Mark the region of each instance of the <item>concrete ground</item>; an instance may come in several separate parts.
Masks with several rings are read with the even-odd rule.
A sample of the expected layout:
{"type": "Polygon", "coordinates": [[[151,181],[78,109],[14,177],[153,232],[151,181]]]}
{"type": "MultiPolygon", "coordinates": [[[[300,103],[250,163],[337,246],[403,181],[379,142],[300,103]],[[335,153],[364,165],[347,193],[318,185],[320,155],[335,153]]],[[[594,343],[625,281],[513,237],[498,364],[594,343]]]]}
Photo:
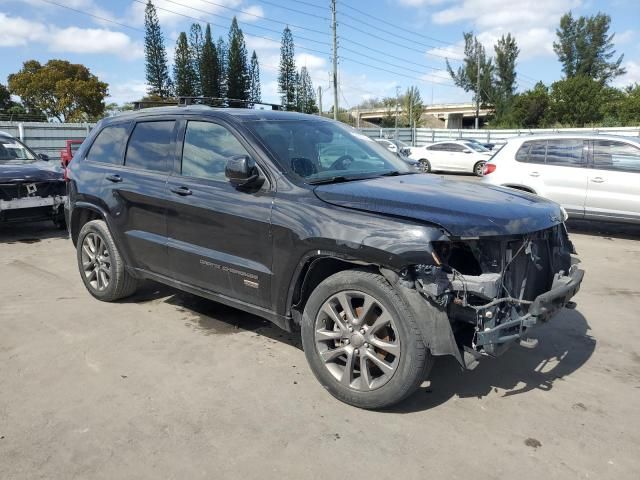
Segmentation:
{"type": "Polygon", "coordinates": [[[564,312],[536,332],[540,345],[532,350],[515,347],[499,359],[485,361],[474,371],[462,372],[450,358],[438,358],[430,381],[404,403],[388,412],[363,411],[340,403],[323,390],[307,368],[299,339],[247,314],[151,283],[133,298],[114,304],[99,303],[85,291],[77,271],[73,247],[63,234],[46,224],[0,227],[0,479],[86,479],[338,478],[414,479],[437,478],[586,478],[637,479],[640,471],[640,335],[637,328],[640,305],[640,229],[572,224],[573,238],[587,272],[576,310],[564,312]]]}

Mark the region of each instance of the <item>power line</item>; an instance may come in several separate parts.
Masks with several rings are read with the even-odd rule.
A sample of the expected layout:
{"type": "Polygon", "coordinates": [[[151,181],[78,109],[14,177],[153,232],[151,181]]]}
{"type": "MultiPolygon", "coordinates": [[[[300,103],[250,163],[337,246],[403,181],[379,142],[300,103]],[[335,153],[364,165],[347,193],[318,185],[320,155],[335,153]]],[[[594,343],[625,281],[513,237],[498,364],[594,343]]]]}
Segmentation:
{"type": "MultiPolygon", "coordinates": [[[[258,0],[258,2],[277,7],[278,8],[289,11],[312,17],[317,18],[328,21],[332,21],[326,17],[322,17],[317,14],[310,13],[305,11],[283,6],[276,3],[265,0],[258,0]]],[[[321,6],[298,0],[296,3],[311,6],[322,9],[322,10],[326,10],[326,6],[321,6]]]]}
{"type": "Polygon", "coordinates": [[[85,15],[104,21],[124,27],[135,31],[144,32],[144,30],[133,26],[122,23],[97,15],[81,10],[77,9],[61,4],[48,0],[40,0],[40,1],[63,8],[85,15]]]}
{"type": "MultiPolygon", "coordinates": [[[[432,48],[443,48],[428,44],[417,41],[413,38],[406,37],[398,33],[375,26],[369,23],[359,19],[351,15],[346,14],[341,12],[341,15],[345,17],[356,21],[377,31],[386,33],[395,37],[401,39],[427,47],[432,48]]],[[[455,44],[450,43],[446,43],[445,45],[454,46],[455,44]]],[[[433,39],[437,41],[439,40],[433,39]]]]}
{"type": "MultiPolygon", "coordinates": [[[[447,72],[447,69],[439,68],[423,64],[418,64],[413,60],[408,59],[399,57],[393,54],[376,49],[364,44],[348,39],[341,39],[343,40],[366,49],[372,52],[378,53],[385,56],[393,58],[397,60],[405,62],[409,64],[414,64],[417,66],[425,68],[430,70],[437,71],[447,72]]],[[[342,47],[343,49],[348,50],[346,47],[342,47]]]]}
{"type": "MultiPolygon", "coordinates": [[[[379,17],[374,16],[362,10],[356,8],[345,3],[343,6],[360,14],[366,17],[370,18],[379,22],[390,26],[395,27],[392,23],[379,17]]],[[[427,39],[448,45],[456,45],[453,43],[447,42],[434,37],[432,37],[413,31],[409,32],[427,39]]],[[[349,17],[362,23],[366,23],[354,17],[346,14],[342,14],[349,17]]],[[[373,28],[378,28],[377,26],[373,28]]]]}

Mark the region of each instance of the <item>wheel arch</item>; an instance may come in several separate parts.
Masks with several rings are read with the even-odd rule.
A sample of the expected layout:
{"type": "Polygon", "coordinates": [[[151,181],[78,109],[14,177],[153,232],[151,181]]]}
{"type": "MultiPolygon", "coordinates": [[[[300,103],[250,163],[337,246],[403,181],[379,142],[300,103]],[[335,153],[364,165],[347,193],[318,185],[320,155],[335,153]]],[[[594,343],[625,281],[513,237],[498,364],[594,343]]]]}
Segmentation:
{"type": "Polygon", "coordinates": [[[503,184],[502,186],[522,191],[533,194],[537,194],[537,192],[533,189],[527,186],[522,185],[518,184],[503,184]]]}
{"type": "Polygon", "coordinates": [[[70,220],[69,230],[72,241],[75,247],[80,232],[83,226],[90,221],[100,219],[106,221],[106,215],[101,209],[92,204],[78,203],[74,207],[71,213],[70,220]]]}

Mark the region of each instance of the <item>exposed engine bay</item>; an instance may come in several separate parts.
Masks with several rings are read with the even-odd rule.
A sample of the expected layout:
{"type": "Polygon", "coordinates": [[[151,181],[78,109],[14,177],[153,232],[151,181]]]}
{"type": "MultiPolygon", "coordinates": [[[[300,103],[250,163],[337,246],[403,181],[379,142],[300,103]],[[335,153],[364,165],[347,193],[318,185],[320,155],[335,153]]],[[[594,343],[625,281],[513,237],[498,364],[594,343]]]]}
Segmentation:
{"type": "Polygon", "coordinates": [[[460,350],[465,356],[476,357],[482,354],[499,355],[514,341],[519,341],[523,346],[534,347],[537,341],[527,338],[527,331],[537,323],[546,321],[562,307],[575,307],[570,299],[578,291],[584,272],[577,268],[577,259],[571,255],[575,253],[563,223],[548,229],[523,235],[504,237],[484,237],[453,240],[449,242],[433,242],[433,264],[416,265],[404,274],[403,280],[410,283],[421,296],[448,317],[455,340],[460,350]]]}

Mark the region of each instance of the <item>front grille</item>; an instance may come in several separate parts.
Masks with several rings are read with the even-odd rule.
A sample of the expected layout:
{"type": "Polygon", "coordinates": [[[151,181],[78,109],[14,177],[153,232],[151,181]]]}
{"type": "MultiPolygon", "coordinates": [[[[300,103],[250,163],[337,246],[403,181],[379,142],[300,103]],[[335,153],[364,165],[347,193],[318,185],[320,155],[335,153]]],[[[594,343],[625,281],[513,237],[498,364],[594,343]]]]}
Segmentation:
{"type": "Polygon", "coordinates": [[[66,189],[64,181],[56,181],[54,182],[37,182],[29,183],[25,182],[21,183],[4,184],[0,184],[0,199],[6,201],[28,197],[37,197],[64,196],[66,193],[66,189]],[[30,194],[28,185],[33,185],[36,187],[36,191],[30,194]]]}

